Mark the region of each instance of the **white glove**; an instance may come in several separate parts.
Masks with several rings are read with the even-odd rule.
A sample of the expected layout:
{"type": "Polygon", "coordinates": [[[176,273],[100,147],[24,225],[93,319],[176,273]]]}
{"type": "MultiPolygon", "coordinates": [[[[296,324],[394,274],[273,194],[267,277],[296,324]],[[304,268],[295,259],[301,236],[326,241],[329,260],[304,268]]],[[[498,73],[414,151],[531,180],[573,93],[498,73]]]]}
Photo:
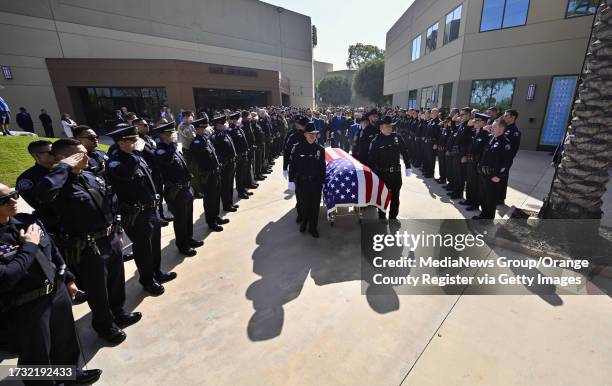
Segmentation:
{"type": "Polygon", "coordinates": [[[288,172],[287,170],[283,170],[283,177],[286,179],[288,179],[288,172]]]}
{"type": "Polygon", "coordinates": [[[291,191],[295,191],[295,183],[293,182],[289,182],[288,185],[288,189],[291,191]]]}
{"type": "Polygon", "coordinates": [[[412,172],[412,169],[411,168],[407,168],[406,170],[405,168],[405,176],[407,177],[411,176],[412,172]]]}

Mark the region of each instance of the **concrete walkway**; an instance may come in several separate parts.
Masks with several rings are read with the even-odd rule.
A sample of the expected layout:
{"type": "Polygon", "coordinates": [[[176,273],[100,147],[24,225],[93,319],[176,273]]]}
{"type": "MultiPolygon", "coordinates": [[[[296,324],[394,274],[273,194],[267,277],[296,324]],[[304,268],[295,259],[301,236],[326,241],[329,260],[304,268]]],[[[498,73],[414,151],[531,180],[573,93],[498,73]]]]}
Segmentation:
{"type": "MultiPolygon", "coordinates": [[[[433,296],[361,295],[359,258],[360,238],[359,225],[355,216],[339,217],[332,229],[321,214],[320,240],[297,232],[293,197],[287,190],[278,161],[274,171],[249,200],[240,200],[240,210],[227,216],[231,221],[222,233],[208,234],[202,218],[202,200],[195,201],[196,237],[205,237],[205,244],[194,258],[182,258],[174,247],[172,227],[163,228],[163,266],[178,272],[178,279],[166,285],[166,293],[158,298],[146,297],[139,287],[133,261],[126,264],[128,308],[143,312],[142,322],[126,329],[129,338],[117,348],[104,347],[91,331],[88,305],[74,307],[87,366],[105,369],[100,385],[119,385],[391,385],[611,385],[612,355],[612,300],[606,296],[575,296],[544,298],[537,296],[433,296]]],[[[521,151],[513,169],[507,204],[535,210],[548,189],[552,172],[549,154],[521,151]]],[[[446,197],[438,184],[428,187],[417,174],[403,180],[400,218],[462,218],[466,213],[446,197]]],[[[607,214],[612,212],[610,195],[606,197],[607,214]]]]}

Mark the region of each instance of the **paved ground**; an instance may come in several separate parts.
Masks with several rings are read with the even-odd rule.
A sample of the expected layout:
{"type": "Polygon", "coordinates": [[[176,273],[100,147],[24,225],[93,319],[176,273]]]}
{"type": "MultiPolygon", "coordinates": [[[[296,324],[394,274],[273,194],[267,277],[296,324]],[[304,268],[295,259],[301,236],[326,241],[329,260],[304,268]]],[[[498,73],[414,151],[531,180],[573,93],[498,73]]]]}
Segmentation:
{"type": "MultiPolygon", "coordinates": [[[[167,292],[159,298],[145,297],[138,285],[133,262],[126,264],[128,307],[144,313],[142,322],[126,329],[129,338],[117,348],[103,347],[91,332],[87,305],[74,307],[88,366],[104,368],[101,385],[179,384],[224,385],[611,385],[612,361],[612,300],[606,296],[541,297],[537,296],[361,296],[359,276],[359,228],[356,217],[339,217],[333,229],[322,219],[318,241],[297,231],[292,196],[288,193],[278,163],[274,171],[249,200],[240,201],[240,210],[227,216],[231,221],[222,233],[208,234],[203,221],[201,201],[196,201],[196,237],[205,237],[205,245],[196,257],[183,259],[176,254],[171,227],[163,228],[163,265],[178,272],[178,279],[166,285],[167,292]]],[[[537,210],[549,186],[552,174],[547,153],[521,151],[512,173],[507,204],[537,210]]],[[[400,218],[462,218],[465,212],[445,197],[437,184],[429,188],[417,174],[404,180],[400,218]]],[[[606,213],[612,213],[611,195],[606,196],[606,213]]]]}

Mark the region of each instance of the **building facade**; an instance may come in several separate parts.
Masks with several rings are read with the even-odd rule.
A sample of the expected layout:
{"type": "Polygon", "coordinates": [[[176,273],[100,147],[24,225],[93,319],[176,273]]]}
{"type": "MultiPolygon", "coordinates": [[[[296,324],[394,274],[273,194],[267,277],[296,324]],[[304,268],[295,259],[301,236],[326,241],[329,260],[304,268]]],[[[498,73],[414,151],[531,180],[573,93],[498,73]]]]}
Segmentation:
{"type": "MultiPolygon", "coordinates": [[[[236,0],[231,2],[178,0],[170,2],[158,0],[92,0],[85,2],[74,0],[32,0],[0,3],[0,30],[5,38],[0,45],[0,62],[5,76],[0,81],[3,88],[0,93],[15,112],[22,105],[36,118],[40,109],[45,108],[59,127],[59,114],[68,113],[78,122],[101,128],[115,109],[125,105],[128,110],[155,117],[162,105],[169,105],[175,112],[179,109],[208,110],[225,106],[235,108],[271,105],[313,106],[314,98],[311,22],[310,17],[256,0],[236,0]]],[[[37,132],[42,133],[40,122],[34,117],[37,132]]]]}
{"type": "Polygon", "coordinates": [[[597,1],[559,0],[416,0],[387,33],[385,60],[385,95],[393,95],[393,104],[405,107],[423,108],[438,107],[446,108],[470,106],[482,109],[495,105],[503,109],[511,107],[520,111],[519,126],[523,133],[522,147],[526,149],[547,149],[560,143],[567,125],[578,75],[581,71],[597,1]]]}

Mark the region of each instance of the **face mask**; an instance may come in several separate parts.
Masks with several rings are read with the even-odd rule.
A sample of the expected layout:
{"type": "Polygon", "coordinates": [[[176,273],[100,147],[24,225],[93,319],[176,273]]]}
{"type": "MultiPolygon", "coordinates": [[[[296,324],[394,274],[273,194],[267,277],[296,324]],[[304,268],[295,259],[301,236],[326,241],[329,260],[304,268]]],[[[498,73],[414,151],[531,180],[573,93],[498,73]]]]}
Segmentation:
{"type": "Polygon", "coordinates": [[[142,138],[138,138],[136,142],[134,144],[134,150],[135,150],[140,152],[144,150],[145,146],[145,142],[142,138]]]}
{"type": "Polygon", "coordinates": [[[176,143],[178,140],[178,134],[175,132],[174,131],[171,135],[171,141],[176,143]]]}

